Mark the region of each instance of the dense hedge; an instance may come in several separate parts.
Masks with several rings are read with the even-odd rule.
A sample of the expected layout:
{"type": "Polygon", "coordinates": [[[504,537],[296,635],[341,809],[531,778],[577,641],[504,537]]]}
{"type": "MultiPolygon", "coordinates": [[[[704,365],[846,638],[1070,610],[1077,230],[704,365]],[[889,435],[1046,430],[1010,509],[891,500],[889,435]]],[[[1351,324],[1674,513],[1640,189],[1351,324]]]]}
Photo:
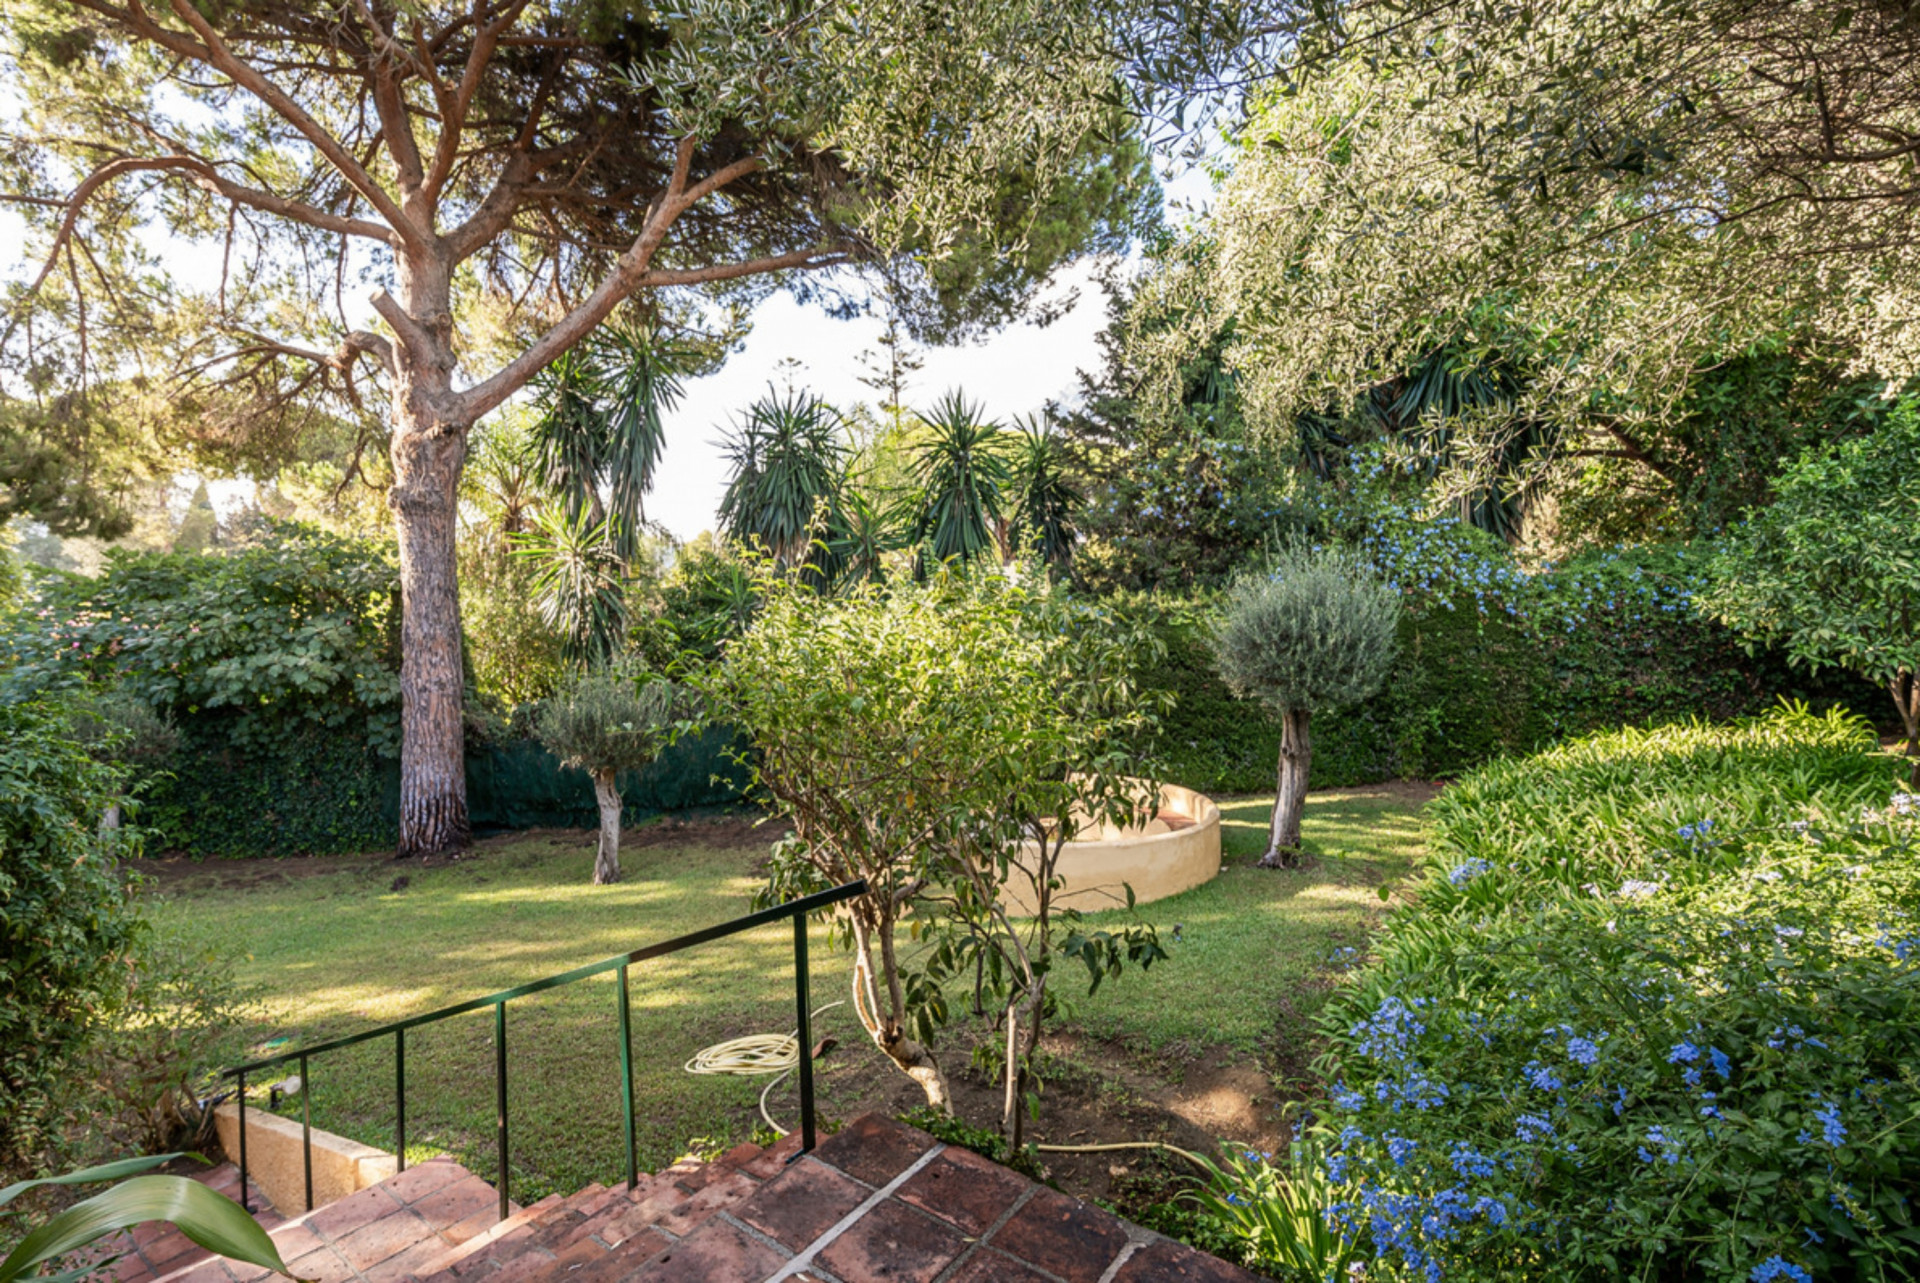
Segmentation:
{"type": "MultiPolygon", "coordinates": [[[[369,749],[363,738],[341,731],[309,727],[267,750],[237,748],[218,719],[185,719],[181,748],[151,775],[140,819],[158,849],[227,857],[356,852],[392,848],[397,842],[399,777],[397,761],[369,749]]],[[[539,827],[591,827],[598,822],[591,782],[584,772],[564,769],[550,752],[528,738],[508,736],[469,747],[466,759],[470,818],[477,831],[539,827]]],[[[646,769],[619,777],[629,825],[662,812],[725,804],[738,799],[730,732],[716,730],[670,748],[646,769]]]]}
{"type": "MultiPolygon", "coordinates": [[[[1525,752],[1568,736],[1606,728],[1755,715],[1786,697],[1878,716],[1885,695],[1867,683],[1831,673],[1813,679],[1772,650],[1747,651],[1736,633],[1694,612],[1691,599],[1699,568],[1682,549],[1607,555],[1529,576],[1472,551],[1417,578],[1386,557],[1382,572],[1397,577],[1407,598],[1395,668],[1379,694],[1359,706],[1315,716],[1313,779],[1315,787],[1342,787],[1399,777],[1451,777],[1505,753],[1525,752]]],[[[1165,657],[1142,677],[1142,685],[1177,697],[1152,746],[1166,777],[1200,790],[1227,793],[1271,790],[1280,734],[1279,722],[1254,701],[1234,698],[1216,674],[1207,642],[1214,602],[1137,599],[1128,608],[1148,615],[1165,646],[1165,657]]]]}
{"type": "Polygon", "coordinates": [[[1730,727],[1691,725],[1597,735],[1471,774],[1432,805],[1429,876],[1375,942],[1375,955],[1325,1009],[1326,1073],[1333,1086],[1322,1133],[1333,1220],[1395,1275],[1457,1279],[1702,1278],[1745,1280],[1912,1277],[1920,1261],[1912,1194],[1920,1185],[1920,889],[1920,799],[1893,792],[1894,771],[1859,718],[1786,710],[1730,727]]]}

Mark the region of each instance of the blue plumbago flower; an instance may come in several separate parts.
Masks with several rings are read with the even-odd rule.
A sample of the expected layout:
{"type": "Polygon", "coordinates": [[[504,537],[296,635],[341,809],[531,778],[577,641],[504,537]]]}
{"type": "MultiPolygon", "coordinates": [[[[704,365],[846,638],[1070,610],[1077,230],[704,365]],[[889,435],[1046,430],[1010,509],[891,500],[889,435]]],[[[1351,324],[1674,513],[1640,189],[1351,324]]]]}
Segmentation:
{"type": "Polygon", "coordinates": [[[1616,1086],[1616,1098],[1612,1106],[1613,1112],[1617,1118],[1624,1113],[1628,1103],[1628,1094],[1625,1086],[1616,1086]]]}
{"type": "Polygon", "coordinates": [[[1591,1066],[1596,1063],[1599,1053],[1597,1042],[1583,1037],[1576,1036],[1569,1039],[1566,1048],[1567,1057],[1575,1063],[1585,1066],[1591,1066]]]}
{"type": "Polygon", "coordinates": [[[1457,1174],[1466,1178],[1480,1178],[1493,1175],[1497,1169],[1495,1161],[1479,1152],[1468,1142],[1458,1141],[1449,1154],[1449,1161],[1457,1174]]]}
{"type": "Polygon", "coordinates": [[[1479,857],[1472,857],[1450,870],[1447,875],[1448,881],[1455,886],[1461,886],[1494,868],[1491,863],[1479,857]]]}
{"type": "Polygon", "coordinates": [[[1837,1147],[1844,1143],[1847,1135],[1847,1130],[1840,1116],[1838,1103],[1827,1101],[1817,1093],[1809,1093],[1809,1099],[1818,1106],[1814,1112],[1814,1118],[1822,1125],[1823,1139],[1828,1146],[1837,1147]]]}
{"type": "Polygon", "coordinates": [[[1389,1132],[1383,1138],[1386,1143],[1389,1157],[1396,1166],[1404,1166],[1406,1161],[1417,1147],[1417,1141],[1389,1132]]]}
{"type": "Polygon", "coordinates": [[[1365,1097],[1359,1092],[1347,1087],[1343,1084],[1337,1084],[1331,1095],[1331,1102],[1337,1109],[1348,1112],[1356,1112],[1365,1105],[1365,1097]]]}
{"type": "Polygon", "coordinates": [[[1692,1063],[1698,1060],[1701,1054],[1701,1049],[1691,1041],[1683,1040],[1672,1048],[1667,1059],[1668,1064],[1692,1063]]]}
{"type": "Polygon", "coordinates": [[[1717,1047],[1709,1047],[1708,1054],[1714,1070],[1722,1079],[1730,1079],[1731,1061],[1727,1054],[1717,1047]]]}
{"type": "Polygon", "coordinates": [[[1810,1227],[1803,1227],[1803,1231],[1805,1235],[1805,1243],[1809,1246],[1820,1244],[1824,1242],[1823,1236],[1810,1227]]]}
{"type": "Polygon", "coordinates": [[[1516,1119],[1515,1136],[1522,1141],[1539,1141],[1554,1137],[1555,1129],[1551,1121],[1540,1114],[1520,1114],[1516,1119]]]}
{"type": "Polygon", "coordinates": [[[1545,1091],[1558,1091],[1564,1086],[1563,1082],[1551,1068],[1536,1060],[1531,1062],[1523,1068],[1522,1074],[1535,1088],[1545,1091]]]}
{"type": "Polygon", "coordinates": [[[1703,1075],[1699,1069],[1690,1067],[1683,1072],[1682,1077],[1684,1083],[1691,1088],[1699,1088],[1703,1081],[1703,1075]]]}
{"type": "Polygon", "coordinates": [[[1657,1147],[1657,1153],[1651,1153],[1643,1146],[1638,1151],[1641,1161],[1651,1163],[1658,1157],[1663,1158],[1670,1165],[1678,1164],[1682,1156],[1682,1147],[1677,1138],[1669,1136],[1662,1126],[1655,1125],[1648,1128],[1645,1138],[1648,1144],[1657,1147]]]}
{"type": "Polygon", "coordinates": [[[1812,1275],[1805,1269],[1787,1261],[1775,1254],[1753,1268],[1749,1276],[1751,1283],[1772,1283],[1776,1280],[1788,1280],[1792,1283],[1811,1283],[1812,1275]]]}

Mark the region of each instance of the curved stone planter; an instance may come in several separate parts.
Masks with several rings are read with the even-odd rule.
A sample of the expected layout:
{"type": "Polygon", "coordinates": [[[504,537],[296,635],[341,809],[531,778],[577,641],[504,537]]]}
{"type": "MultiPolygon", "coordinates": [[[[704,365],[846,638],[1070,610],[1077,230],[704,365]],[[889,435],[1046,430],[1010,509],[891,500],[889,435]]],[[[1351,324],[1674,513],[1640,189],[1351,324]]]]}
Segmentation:
{"type": "MultiPolygon", "coordinates": [[[[1062,851],[1057,870],[1063,884],[1055,896],[1054,904],[1087,912],[1124,906],[1127,885],[1132,887],[1137,904],[1161,899],[1210,881],[1219,871],[1221,860],[1220,814],[1212,799],[1182,786],[1162,785],[1156,819],[1140,830],[1118,831],[1107,829],[1088,840],[1070,842],[1062,851]]],[[[1020,914],[1032,912],[1030,889],[1020,886],[1017,878],[1005,887],[1006,904],[1020,914]]]]}

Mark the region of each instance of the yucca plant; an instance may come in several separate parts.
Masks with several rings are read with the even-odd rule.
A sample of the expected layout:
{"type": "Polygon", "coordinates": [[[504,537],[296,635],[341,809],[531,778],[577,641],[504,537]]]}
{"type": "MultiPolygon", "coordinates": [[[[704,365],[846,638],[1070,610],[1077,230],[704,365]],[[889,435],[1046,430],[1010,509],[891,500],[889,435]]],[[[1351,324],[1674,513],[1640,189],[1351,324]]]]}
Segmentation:
{"type": "Polygon", "coordinates": [[[564,354],[538,380],[541,411],[532,431],[543,482],[560,497],[572,522],[605,523],[609,540],[623,561],[636,555],[644,525],[644,497],[651,487],[665,443],[664,415],[679,403],[686,374],[697,368],[702,356],[690,345],[671,340],[650,324],[634,322],[600,330],[588,344],[564,354]],[[611,502],[602,502],[603,489],[611,502]]]}
{"type": "Polygon", "coordinates": [[[720,444],[730,464],[731,477],[717,513],[722,531],[734,538],[763,546],[782,570],[792,570],[809,561],[811,547],[838,498],[842,486],[845,449],[840,439],[841,415],[818,397],[791,389],[780,395],[771,390],[751,406],[720,444]]]}
{"type": "Polygon", "coordinates": [[[532,532],[514,539],[515,555],[529,559],[536,569],[533,587],[542,621],[562,636],[562,659],[578,667],[609,659],[623,648],[628,619],[624,559],[619,555],[610,517],[592,525],[588,514],[573,516],[555,508],[539,514],[532,532]]]}
{"type": "Polygon", "coordinates": [[[1030,548],[1049,564],[1063,567],[1069,562],[1074,536],[1072,521],[1084,498],[1067,477],[1067,461],[1062,443],[1038,417],[1018,423],[1011,470],[1013,498],[1011,508],[1010,541],[1016,551],[1030,548]]]}
{"type": "MultiPolygon", "coordinates": [[[[0,1264],[0,1283],[16,1283],[44,1264],[75,1252],[116,1231],[151,1221],[166,1221],[176,1226],[191,1242],[221,1256],[292,1277],[271,1238],[239,1204],[199,1182],[184,1177],[140,1175],[177,1158],[198,1156],[173,1153],[109,1163],[56,1177],[24,1181],[0,1189],[0,1208],[31,1188],[52,1185],[76,1185],[118,1180],[122,1183],[63,1210],[28,1233],[0,1264]]],[[[94,1262],[53,1276],[34,1276],[37,1283],[72,1283],[102,1270],[104,1262],[94,1262]]]]}
{"type": "Polygon", "coordinates": [[[1005,431],[998,422],[985,417],[981,408],[953,390],[940,399],[930,413],[921,416],[928,436],[914,448],[914,466],[919,506],[914,527],[915,542],[928,544],[935,560],[968,562],[1003,551],[996,533],[1005,515],[1013,474],[1006,457],[1005,431]]]}

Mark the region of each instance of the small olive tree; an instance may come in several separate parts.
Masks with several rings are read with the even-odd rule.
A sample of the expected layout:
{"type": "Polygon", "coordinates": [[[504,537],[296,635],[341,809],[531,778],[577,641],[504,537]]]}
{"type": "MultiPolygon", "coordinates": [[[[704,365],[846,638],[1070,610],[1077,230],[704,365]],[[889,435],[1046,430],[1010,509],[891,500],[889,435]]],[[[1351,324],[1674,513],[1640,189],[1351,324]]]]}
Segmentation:
{"type": "Polygon", "coordinates": [[[1783,645],[1792,661],[1812,669],[1831,666],[1874,680],[1890,692],[1901,718],[1915,787],[1920,787],[1920,594],[1920,489],[1914,469],[1920,458],[1920,405],[1903,402],[1873,434],[1806,453],[1774,483],[1775,501],[1733,530],[1712,563],[1712,587],[1701,602],[1705,610],[1756,640],[1783,645]]]}
{"type": "Polygon", "coordinates": [[[593,883],[599,885],[617,882],[621,875],[619,856],[622,803],[615,781],[619,772],[639,769],[651,763],[689,727],[693,706],[687,690],[655,675],[597,668],[575,678],[541,706],[534,721],[537,738],[567,766],[588,772],[593,781],[600,819],[593,883]]]}
{"type": "Polygon", "coordinates": [[[1344,551],[1297,548],[1282,552],[1267,575],[1242,579],[1232,590],[1212,646],[1222,679],[1238,694],[1256,696],[1283,719],[1269,847],[1259,863],[1262,868],[1297,867],[1301,839],[1301,823],[1311,759],[1311,714],[1357,703],[1379,690],[1394,656],[1399,597],[1358,556],[1344,551]]]}

